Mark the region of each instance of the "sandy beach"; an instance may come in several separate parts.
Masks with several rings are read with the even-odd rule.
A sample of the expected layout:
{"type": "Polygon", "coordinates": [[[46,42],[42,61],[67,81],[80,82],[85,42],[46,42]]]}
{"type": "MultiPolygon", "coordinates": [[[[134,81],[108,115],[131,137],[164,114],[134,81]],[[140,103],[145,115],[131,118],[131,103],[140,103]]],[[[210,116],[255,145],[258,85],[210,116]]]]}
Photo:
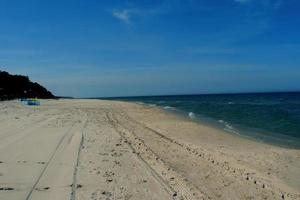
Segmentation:
{"type": "Polygon", "coordinates": [[[158,200],[173,199],[177,200],[220,199],[236,200],[243,199],[300,199],[300,150],[288,149],[261,143],[227,133],[220,130],[164,111],[158,108],[123,102],[96,100],[41,100],[41,106],[30,107],[23,105],[17,101],[5,101],[0,103],[0,200],[88,200],[113,200],[117,199],[132,200],[158,200]]]}

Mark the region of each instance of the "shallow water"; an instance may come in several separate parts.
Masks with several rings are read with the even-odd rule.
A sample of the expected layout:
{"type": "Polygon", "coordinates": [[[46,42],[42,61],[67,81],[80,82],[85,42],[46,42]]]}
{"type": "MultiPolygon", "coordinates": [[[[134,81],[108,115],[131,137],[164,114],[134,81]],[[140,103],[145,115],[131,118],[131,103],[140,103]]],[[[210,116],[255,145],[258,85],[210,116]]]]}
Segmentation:
{"type": "Polygon", "coordinates": [[[230,94],[208,95],[188,95],[166,96],[153,96],[137,97],[115,98],[109,98],[111,99],[136,102],[153,106],[158,106],[166,110],[173,111],[178,111],[184,114],[194,120],[198,119],[218,126],[229,132],[239,135],[250,137],[265,142],[293,148],[300,148],[300,93],[254,93],[252,94],[230,94]]]}

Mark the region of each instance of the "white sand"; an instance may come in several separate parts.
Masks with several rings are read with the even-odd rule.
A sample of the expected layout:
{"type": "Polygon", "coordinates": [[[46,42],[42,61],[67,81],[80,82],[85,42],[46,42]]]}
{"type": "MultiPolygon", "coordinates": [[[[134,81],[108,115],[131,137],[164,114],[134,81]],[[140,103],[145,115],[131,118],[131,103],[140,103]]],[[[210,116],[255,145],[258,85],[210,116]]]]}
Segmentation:
{"type": "Polygon", "coordinates": [[[20,200],[29,199],[40,200],[69,199],[73,200],[100,199],[129,199],[133,200],[168,199],[300,199],[300,151],[282,148],[255,142],[225,133],[217,129],[196,123],[167,113],[161,110],[130,103],[94,100],[44,100],[40,107],[30,107],[22,105],[18,101],[0,102],[0,200],[20,200]]]}

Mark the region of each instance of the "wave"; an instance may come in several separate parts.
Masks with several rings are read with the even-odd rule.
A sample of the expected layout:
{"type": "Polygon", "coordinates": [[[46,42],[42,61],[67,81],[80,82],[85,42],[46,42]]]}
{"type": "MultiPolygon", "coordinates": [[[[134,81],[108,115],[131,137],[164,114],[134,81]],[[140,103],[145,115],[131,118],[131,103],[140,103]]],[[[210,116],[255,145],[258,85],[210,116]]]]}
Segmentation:
{"type": "Polygon", "coordinates": [[[218,120],[218,122],[222,123],[226,123],[222,120],[218,120]]]}
{"type": "Polygon", "coordinates": [[[173,107],[169,106],[164,106],[163,108],[167,110],[170,109],[175,109],[173,107]]]}
{"type": "Polygon", "coordinates": [[[224,125],[223,131],[224,130],[235,134],[240,135],[240,134],[236,128],[229,123],[223,120],[218,120],[218,122],[224,125]]]}
{"type": "Polygon", "coordinates": [[[194,119],[195,119],[196,116],[195,115],[193,112],[189,112],[188,114],[189,118],[194,119]]]}

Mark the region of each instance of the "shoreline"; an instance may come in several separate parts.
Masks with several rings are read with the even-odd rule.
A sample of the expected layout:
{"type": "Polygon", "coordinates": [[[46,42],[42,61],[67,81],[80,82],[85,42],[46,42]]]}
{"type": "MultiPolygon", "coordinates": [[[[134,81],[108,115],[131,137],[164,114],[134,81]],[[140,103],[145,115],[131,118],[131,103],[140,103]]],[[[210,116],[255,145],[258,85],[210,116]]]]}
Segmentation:
{"type": "Polygon", "coordinates": [[[0,118],[1,136],[0,147],[0,199],[20,200],[27,196],[31,199],[71,199],[77,200],[92,199],[158,199],[300,199],[300,173],[300,151],[295,149],[288,149],[254,141],[230,134],[206,125],[177,116],[159,108],[144,106],[130,102],[100,100],[79,100],[41,100],[41,105],[32,107],[25,106],[16,101],[0,102],[0,118]]]}
{"type": "MultiPolygon", "coordinates": [[[[173,127],[177,131],[178,127],[175,122],[179,123],[186,123],[186,126],[193,126],[192,131],[195,131],[189,135],[181,135],[180,139],[184,139],[182,138],[185,137],[189,138],[193,134],[193,138],[197,138],[200,140],[202,136],[208,137],[213,136],[212,140],[217,140],[221,138],[227,141],[221,140],[223,142],[228,142],[230,143],[228,145],[235,144],[235,145],[239,144],[239,148],[243,148],[248,146],[256,148],[261,149],[268,151],[272,150],[277,151],[290,152],[294,152],[297,154],[296,158],[300,158],[300,150],[292,148],[284,147],[260,141],[254,138],[241,135],[237,135],[233,133],[224,130],[211,125],[210,123],[200,122],[196,120],[192,120],[185,115],[178,115],[168,111],[158,106],[154,106],[142,105],[143,109],[150,110],[150,112],[155,111],[155,115],[159,115],[159,114],[163,115],[163,119],[172,119],[172,123],[175,123],[175,128],[173,127]],[[206,131],[202,134],[202,130],[193,129],[195,126],[199,129],[203,129],[206,131]],[[201,135],[197,135],[198,132],[201,135]],[[228,141],[234,141],[233,143],[228,141]]],[[[164,130],[160,127],[155,127],[157,128],[165,133],[170,132],[167,130],[172,130],[172,125],[167,125],[164,130]]],[[[148,117],[145,117],[144,123],[148,125],[148,117]]],[[[189,140],[188,142],[193,145],[196,140],[189,140]]],[[[217,144],[213,143],[213,148],[215,148],[217,144]]],[[[136,104],[132,102],[125,102],[131,104],[136,104]]],[[[300,185],[300,182],[297,181],[297,185],[300,185]]],[[[141,122],[141,118],[134,116],[140,120],[141,122]]],[[[121,104],[125,101],[119,101],[121,104]]],[[[137,104],[137,106],[141,106],[141,105],[137,104]]],[[[297,173],[298,177],[300,174],[297,173]]],[[[200,145],[196,143],[197,146],[200,145]]],[[[221,143],[217,145],[222,145],[221,143]]],[[[300,162],[297,163],[300,164],[300,162]]],[[[269,155],[264,155],[267,156],[269,155]]]]}
{"type": "Polygon", "coordinates": [[[143,102],[139,102],[116,100],[111,101],[117,101],[121,102],[132,103],[151,108],[156,108],[163,112],[169,113],[181,117],[185,120],[190,120],[199,124],[200,125],[209,126],[218,130],[221,132],[246,139],[263,144],[265,144],[283,148],[290,149],[300,150],[300,139],[295,137],[288,136],[281,134],[272,132],[257,128],[245,127],[246,126],[236,125],[237,124],[232,125],[227,122],[223,120],[219,120],[209,117],[194,113],[181,110],[173,107],[156,105],[148,104],[143,102]],[[193,117],[188,116],[192,113],[193,117]],[[229,128],[226,126],[230,126],[229,128]]]}

